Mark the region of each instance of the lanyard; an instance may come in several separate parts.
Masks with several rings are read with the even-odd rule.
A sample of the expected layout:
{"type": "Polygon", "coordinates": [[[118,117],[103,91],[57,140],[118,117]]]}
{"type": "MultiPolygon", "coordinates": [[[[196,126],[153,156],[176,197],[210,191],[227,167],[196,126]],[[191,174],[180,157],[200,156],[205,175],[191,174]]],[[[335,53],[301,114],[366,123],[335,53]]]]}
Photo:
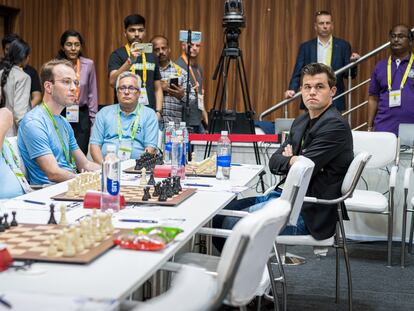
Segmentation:
{"type": "MultiPolygon", "coordinates": [[[[142,106],[141,104],[138,104],[138,107],[135,120],[133,126],[131,136],[131,141],[133,144],[138,126],[140,115],[141,110],[142,106]]],[[[119,141],[121,141],[123,136],[122,131],[120,116],[121,112],[120,110],[120,106],[118,106],[118,133],[119,141]]]]}
{"type": "MultiPolygon", "coordinates": [[[[142,66],[143,66],[142,70],[143,74],[142,79],[143,84],[142,87],[144,88],[146,87],[147,75],[147,65],[145,52],[141,54],[142,58],[142,66]]],[[[126,44],[125,47],[126,50],[129,58],[131,54],[129,44],[126,44]]],[[[131,72],[135,74],[136,74],[135,64],[132,64],[130,68],[131,72]]]]}
{"type": "MultiPolygon", "coordinates": [[[[76,77],[79,82],[80,82],[80,59],[78,57],[76,65],[76,77]]],[[[76,86],[76,102],[79,103],[80,93],[80,83],[76,86]]]]}
{"type": "Polygon", "coordinates": [[[175,68],[177,72],[176,74],[178,78],[179,77],[180,77],[182,73],[182,71],[181,67],[180,67],[176,64],[173,62],[171,62],[175,68]]]}
{"type": "MultiPolygon", "coordinates": [[[[406,82],[408,75],[408,74],[411,69],[414,59],[414,54],[412,53],[408,64],[404,74],[402,80],[400,84],[400,90],[402,90],[406,82]]],[[[392,91],[392,84],[391,69],[391,65],[392,59],[391,61],[391,56],[389,56],[387,68],[387,72],[388,90],[391,91],[392,91]]]]}
{"type": "Polygon", "coordinates": [[[29,185],[25,176],[22,172],[20,168],[20,162],[13,149],[9,141],[8,141],[6,137],[5,140],[4,140],[8,147],[12,155],[13,161],[14,163],[9,162],[9,161],[4,152],[4,147],[2,150],[2,155],[6,163],[14,174],[25,193],[31,192],[32,190],[29,185]]]}
{"type": "MultiPolygon", "coordinates": [[[[198,94],[199,85],[198,81],[195,76],[194,72],[191,65],[189,67],[190,73],[196,86],[196,91],[198,94]]],[[[187,56],[185,53],[182,53],[182,56],[181,56],[184,61],[186,65],[188,65],[188,61],[187,56]]],[[[201,74],[197,68],[197,72],[200,77],[201,77],[201,74]]]]}
{"type": "MultiPolygon", "coordinates": [[[[50,120],[51,120],[54,127],[56,133],[59,139],[65,158],[67,162],[74,171],[76,167],[74,159],[72,154],[69,155],[69,153],[65,146],[65,145],[61,136],[57,125],[52,114],[45,103],[46,102],[41,102],[41,106],[48,116],[50,120]]],[[[69,140],[69,136],[66,131],[66,133],[68,137],[68,142],[69,140]]]]}
{"type": "MultiPolygon", "coordinates": [[[[5,140],[4,140],[8,147],[12,155],[13,161],[14,159],[14,164],[18,167],[20,166],[20,162],[13,149],[9,141],[8,141],[6,137],[5,140]]],[[[4,159],[5,159],[6,164],[10,166],[11,169],[11,162],[10,164],[2,149],[2,154],[4,159]]]]}
{"type": "Polygon", "coordinates": [[[327,61],[327,65],[330,66],[331,66],[332,55],[333,49],[333,39],[331,36],[330,43],[330,48],[327,61]]]}

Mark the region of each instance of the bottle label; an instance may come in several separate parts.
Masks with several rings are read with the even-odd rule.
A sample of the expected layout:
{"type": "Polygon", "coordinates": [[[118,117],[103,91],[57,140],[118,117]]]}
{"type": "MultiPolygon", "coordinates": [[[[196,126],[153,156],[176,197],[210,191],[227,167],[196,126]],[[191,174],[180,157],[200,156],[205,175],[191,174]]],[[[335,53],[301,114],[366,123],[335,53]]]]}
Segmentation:
{"type": "Polygon", "coordinates": [[[217,166],[220,167],[230,167],[231,161],[231,156],[229,155],[222,155],[217,157],[217,166]]]}
{"type": "Polygon", "coordinates": [[[120,185],[119,181],[108,178],[107,179],[107,190],[109,194],[114,196],[119,194],[120,190],[120,185]]]}
{"type": "Polygon", "coordinates": [[[190,143],[186,143],[185,146],[185,150],[186,154],[188,154],[189,144],[190,143]]]}
{"type": "Polygon", "coordinates": [[[167,151],[171,152],[172,150],[172,142],[167,142],[165,146],[166,151],[167,151]]]}

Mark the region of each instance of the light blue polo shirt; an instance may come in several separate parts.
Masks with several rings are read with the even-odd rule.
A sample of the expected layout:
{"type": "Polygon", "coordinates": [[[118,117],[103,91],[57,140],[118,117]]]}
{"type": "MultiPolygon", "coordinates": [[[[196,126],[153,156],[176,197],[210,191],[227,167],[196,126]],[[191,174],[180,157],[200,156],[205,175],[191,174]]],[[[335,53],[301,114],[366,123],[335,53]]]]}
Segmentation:
{"type": "MultiPolygon", "coordinates": [[[[119,103],[102,108],[96,115],[95,122],[92,130],[92,134],[90,140],[90,144],[101,146],[103,156],[106,156],[106,146],[109,144],[114,144],[119,148],[118,121],[118,115],[119,103]]],[[[138,125],[132,146],[131,158],[137,160],[144,151],[145,147],[157,147],[159,130],[157,117],[154,110],[145,106],[142,106],[140,113],[138,125]]],[[[138,109],[138,104],[134,111],[127,115],[120,109],[120,117],[123,140],[131,140],[132,129],[138,109]]]]}
{"type": "Polygon", "coordinates": [[[24,195],[24,191],[17,178],[14,173],[10,167],[6,162],[5,157],[12,167],[18,167],[14,160],[12,153],[8,145],[4,143],[2,148],[2,152],[0,152],[0,199],[6,199],[13,198],[20,195],[24,195]],[[2,156],[4,152],[4,157],[2,156]]]}
{"type": "MultiPolygon", "coordinates": [[[[50,183],[47,177],[36,162],[36,158],[49,154],[54,156],[60,168],[68,170],[71,170],[70,165],[66,159],[60,141],[50,118],[40,104],[26,114],[20,124],[18,134],[18,147],[28,173],[28,177],[30,184],[37,185],[50,183]]],[[[65,118],[60,115],[53,115],[54,119],[56,123],[66,149],[67,150],[73,151],[79,148],[74,135],[73,129],[65,118]]]]}

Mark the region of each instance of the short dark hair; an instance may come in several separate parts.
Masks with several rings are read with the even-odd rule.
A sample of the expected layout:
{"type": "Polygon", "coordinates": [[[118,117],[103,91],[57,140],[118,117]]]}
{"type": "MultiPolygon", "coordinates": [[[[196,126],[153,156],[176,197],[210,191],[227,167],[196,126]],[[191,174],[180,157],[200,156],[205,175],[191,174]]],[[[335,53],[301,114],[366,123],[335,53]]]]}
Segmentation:
{"type": "MultiPolygon", "coordinates": [[[[63,48],[66,42],[69,37],[77,37],[79,40],[82,48],[84,45],[84,40],[80,33],[78,31],[71,29],[69,29],[62,33],[61,37],[60,38],[60,44],[61,48],[58,52],[57,58],[60,59],[64,59],[66,58],[66,54],[64,53],[63,48]]],[[[81,53],[80,51],[79,56],[82,56],[82,52],[81,53]]]]}
{"type": "Polygon", "coordinates": [[[15,40],[17,39],[21,39],[21,37],[19,35],[11,33],[12,34],[8,34],[3,37],[2,42],[2,46],[3,50],[5,49],[6,45],[11,43],[15,40]]]}
{"type": "Polygon", "coordinates": [[[316,18],[319,16],[325,15],[333,17],[332,16],[332,15],[329,11],[325,10],[322,10],[315,12],[315,20],[316,22],[316,18]]]}
{"type": "Polygon", "coordinates": [[[329,87],[331,88],[336,85],[336,77],[334,72],[331,67],[326,65],[322,63],[311,63],[302,68],[301,73],[300,81],[302,86],[304,76],[306,75],[315,76],[315,75],[324,73],[327,74],[329,87]]]}
{"type": "Polygon", "coordinates": [[[143,25],[145,28],[145,18],[142,16],[138,14],[135,14],[125,17],[124,22],[124,29],[127,29],[129,26],[134,25],[143,25]]]}
{"type": "Polygon", "coordinates": [[[159,39],[164,39],[166,41],[167,45],[168,46],[169,46],[169,42],[168,38],[162,35],[156,35],[152,37],[150,41],[152,44],[154,40],[159,39]]]}
{"type": "Polygon", "coordinates": [[[40,74],[41,81],[43,86],[46,81],[53,81],[54,79],[54,75],[53,70],[55,66],[63,64],[73,69],[74,69],[73,63],[71,61],[64,59],[53,59],[43,64],[43,65],[41,69],[40,74]]]}
{"type": "Polygon", "coordinates": [[[413,33],[408,25],[406,24],[401,23],[401,24],[394,25],[389,32],[389,35],[391,35],[391,34],[395,28],[401,26],[399,27],[403,27],[406,28],[407,32],[408,39],[411,41],[413,41],[413,37],[414,37],[413,33]]]}

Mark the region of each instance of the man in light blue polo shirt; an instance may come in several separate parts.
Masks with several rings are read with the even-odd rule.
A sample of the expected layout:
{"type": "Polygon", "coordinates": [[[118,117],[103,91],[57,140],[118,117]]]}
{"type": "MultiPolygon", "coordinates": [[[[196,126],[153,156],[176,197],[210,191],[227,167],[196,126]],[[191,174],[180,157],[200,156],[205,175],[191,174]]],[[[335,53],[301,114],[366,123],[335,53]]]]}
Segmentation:
{"type": "Polygon", "coordinates": [[[35,185],[53,182],[60,182],[74,178],[77,170],[91,171],[100,169],[99,165],[88,160],[78,146],[71,127],[65,118],[60,115],[63,109],[74,104],[76,99],[76,90],[79,84],[72,63],[66,60],[52,60],[43,65],[41,72],[41,78],[44,89],[43,102],[25,115],[20,125],[18,133],[18,146],[28,173],[29,182],[35,185]]]}
{"type": "Polygon", "coordinates": [[[6,108],[0,108],[0,176],[0,199],[7,199],[22,195],[25,193],[23,188],[20,183],[15,173],[15,168],[18,168],[13,151],[5,136],[7,132],[13,125],[13,116],[11,111],[6,108]]]}
{"type": "Polygon", "coordinates": [[[96,116],[95,123],[93,127],[90,142],[90,150],[93,160],[97,163],[101,164],[106,153],[106,148],[107,144],[114,144],[117,146],[118,156],[121,160],[136,159],[145,151],[151,153],[156,151],[159,130],[157,117],[154,110],[138,103],[138,99],[140,95],[141,81],[140,77],[130,72],[124,72],[118,76],[116,83],[117,96],[119,104],[108,106],[100,110],[96,116]]]}

